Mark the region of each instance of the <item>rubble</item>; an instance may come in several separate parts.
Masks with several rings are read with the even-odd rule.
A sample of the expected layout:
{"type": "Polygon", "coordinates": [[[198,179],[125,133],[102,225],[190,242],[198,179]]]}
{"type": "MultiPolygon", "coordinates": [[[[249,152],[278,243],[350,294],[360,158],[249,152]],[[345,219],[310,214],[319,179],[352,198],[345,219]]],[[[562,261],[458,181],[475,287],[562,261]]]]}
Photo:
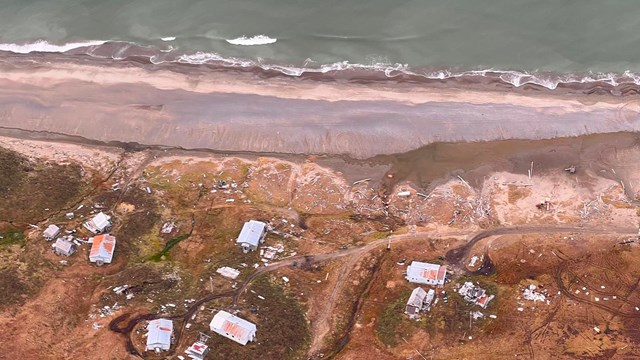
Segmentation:
{"type": "Polygon", "coordinates": [[[471,282],[466,282],[459,288],[458,293],[468,302],[477,305],[483,308],[487,308],[488,304],[495,296],[486,294],[486,290],[480,287],[475,285],[471,282]]]}
{"type": "Polygon", "coordinates": [[[161,233],[164,234],[170,234],[174,229],[176,227],[174,222],[173,221],[169,221],[165,223],[164,223],[161,229],[161,233]]]}
{"type": "Polygon", "coordinates": [[[217,273],[221,275],[230,279],[235,279],[239,276],[240,272],[239,270],[229,267],[224,266],[226,267],[221,267],[216,270],[217,273]]]}
{"type": "MultiPolygon", "coordinates": [[[[536,291],[536,286],[532,284],[532,285],[527,286],[523,291],[523,298],[527,300],[536,302],[539,301],[544,302],[546,301],[546,297],[543,293],[539,292],[536,291]]],[[[575,290],[578,291],[579,293],[579,290],[575,290]]]]}

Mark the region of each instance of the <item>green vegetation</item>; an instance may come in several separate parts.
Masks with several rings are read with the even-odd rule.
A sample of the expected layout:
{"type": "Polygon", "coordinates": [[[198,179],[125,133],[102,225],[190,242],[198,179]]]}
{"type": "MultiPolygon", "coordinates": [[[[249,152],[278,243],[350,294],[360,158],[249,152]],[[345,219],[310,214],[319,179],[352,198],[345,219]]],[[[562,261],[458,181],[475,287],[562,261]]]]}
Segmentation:
{"type": "Polygon", "coordinates": [[[375,333],[383,344],[390,346],[394,346],[398,344],[399,336],[399,332],[398,330],[401,324],[405,320],[404,309],[410,295],[410,291],[405,290],[396,301],[389,303],[385,308],[377,322],[375,328],[375,333]]]}
{"type": "Polygon", "coordinates": [[[180,242],[190,237],[192,233],[185,233],[187,234],[182,234],[175,237],[171,239],[166,243],[164,249],[159,252],[155,254],[149,258],[151,261],[155,261],[157,262],[162,260],[166,260],[169,251],[176,245],[180,242]]]}
{"type": "Polygon", "coordinates": [[[13,245],[17,245],[24,246],[24,236],[23,232],[16,229],[11,229],[0,233],[0,237],[2,237],[0,240],[0,248],[7,247],[13,245]]]}
{"type": "Polygon", "coordinates": [[[255,315],[248,311],[240,312],[239,316],[255,323],[258,328],[256,342],[250,343],[243,347],[221,336],[214,336],[209,341],[210,347],[215,350],[219,358],[232,358],[237,360],[254,359],[306,359],[306,351],[310,343],[310,333],[304,314],[304,310],[298,302],[282,286],[275,284],[272,278],[264,276],[255,280],[251,288],[252,292],[247,292],[247,305],[256,309],[255,315]],[[263,296],[265,300],[259,299],[258,295],[263,296]]]}
{"type": "Polygon", "coordinates": [[[55,211],[64,207],[80,197],[86,184],[83,180],[81,169],[78,165],[68,165],[48,164],[37,162],[32,162],[14,152],[0,148],[0,220],[18,223],[36,223],[55,211]]]}

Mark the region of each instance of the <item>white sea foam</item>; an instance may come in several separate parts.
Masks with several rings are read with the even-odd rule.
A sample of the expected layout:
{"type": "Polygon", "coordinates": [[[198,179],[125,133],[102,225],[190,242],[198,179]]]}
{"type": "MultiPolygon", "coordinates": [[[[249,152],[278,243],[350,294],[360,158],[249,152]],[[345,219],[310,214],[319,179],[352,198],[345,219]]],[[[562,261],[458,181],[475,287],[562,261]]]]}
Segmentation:
{"type": "Polygon", "coordinates": [[[258,35],[250,37],[243,36],[238,38],[232,39],[226,39],[227,42],[234,45],[252,46],[253,45],[265,45],[274,43],[278,40],[275,38],[271,38],[265,35],[258,35]]]}
{"type": "Polygon", "coordinates": [[[446,69],[419,73],[410,68],[407,64],[378,62],[374,61],[368,64],[354,64],[347,61],[341,61],[312,67],[308,66],[315,62],[308,58],[302,67],[287,65],[273,64],[241,58],[227,58],[215,53],[199,52],[195,54],[179,56],[178,62],[193,64],[218,64],[229,67],[258,67],[264,70],[277,71],[290,76],[300,76],[306,73],[327,73],[345,71],[357,71],[361,70],[384,73],[386,77],[392,78],[404,75],[417,76],[434,80],[443,80],[459,78],[490,77],[518,87],[528,85],[537,85],[552,90],[556,89],[560,84],[585,83],[604,83],[615,86],[625,83],[632,83],[640,85],[640,75],[626,70],[623,74],[605,73],[567,74],[558,74],[538,72],[526,72],[490,69],[479,70],[457,71],[446,69]]]}
{"type": "MultiPolygon", "coordinates": [[[[200,52],[173,56],[174,47],[169,45],[167,49],[159,49],[160,54],[150,56],[150,62],[157,64],[168,62],[174,62],[192,64],[210,64],[233,68],[260,68],[267,71],[276,71],[289,76],[318,73],[323,74],[346,71],[363,71],[367,73],[381,73],[390,79],[404,76],[419,77],[435,80],[443,80],[459,78],[491,78],[519,87],[527,85],[537,85],[552,90],[563,84],[578,84],[601,83],[617,86],[624,84],[633,84],[640,85],[640,74],[629,71],[622,73],[603,73],[559,74],[548,72],[531,72],[493,69],[475,70],[465,70],[443,69],[419,72],[406,64],[392,63],[383,58],[371,58],[367,64],[351,63],[348,61],[320,64],[309,58],[300,67],[286,64],[275,64],[259,58],[255,59],[224,57],[216,53],[200,52]]],[[[93,53],[98,47],[108,41],[97,40],[59,44],[52,44],[44,40],[39,40],[34,42],[22,44],[0,43],[0,50],[23,54],[35,52],[64,52],[78,48],[88,47],[87,55],[118,60],[126,59],[128,50],[135,46],[141,46],[134,43],[120,42],[111,55],[93,53]]],[[[232,44],[245,45],[254,45],[270,43],[277,41],[264,35],[259,35],[249,38],[243,37],[227,41],[232,44]]]]}
{"type": "Polygon", "coordinates": [[[164,41],[171,41],[176,40],[176,37],[162,37],[161,40],[164,41]]]}
{"type": "Polygon", "coordinates": [[[60,45],[50,43],[44,40],[38,40],[34,42],[22,44],[4,43],[0,44],[0,51],[7,51],[17,53],[25,54],[33,52],[65,52],[74,49],[84,47],[102,45],[108,41],[97,40],[67,43],[60,45]]]}

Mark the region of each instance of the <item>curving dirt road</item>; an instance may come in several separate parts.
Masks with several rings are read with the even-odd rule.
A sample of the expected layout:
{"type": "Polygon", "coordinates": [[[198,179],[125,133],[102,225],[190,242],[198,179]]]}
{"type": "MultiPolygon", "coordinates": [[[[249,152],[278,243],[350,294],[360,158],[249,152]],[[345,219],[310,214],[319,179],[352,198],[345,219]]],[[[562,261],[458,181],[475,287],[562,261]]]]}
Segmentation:
{"type": "MultiPolygon", "coordinates": [[[[438,233],[434,232],[420,232],[407,234],[393,235],[386,238],[376,240],[360,247],[323,254],[315,255],[305,255],[290,257],[258,269],[248,277],[236,290],[215,294],[211,294],[195,302],[186,313],[172,317],[175,318],[182,318],[187,322],[200,305],[212,300],[224,297],[232,297],[234,305],[246,291],[249,285],[259,276],[287,267],[302,269],[306,266],[317,263],[329,261],[346,257],[350,257],[349,261],[341,269],[341,273],[345,276],[340,276],[320,316],[315,322],[319,325],[314,326],[313,343],[309,351],[310,356],[320,350],[323,344],[324,338],[330,329],[330,318],[333,311],[338,294],[342,291],[348,274],[360,256],[378,247],[393,243],[432,238],[448,238],[462,236],[459,232],[438,233]]],[[[457,265],[468,256],[469,250],[480,240],[494,236],[513,234],[530,234],[571,233],[592,234],[637,235],[638,228],[610,228],[538,225],[540,226],[519,226],[498,228],[480,231],[470,236],[466,244],[459,248],[450,250],[446,256],[449,263],[457,265]]],[[[110,324],[110,330],[126,335],[127,339],[128,350],[135,355],[141,356],[137,349],[133,348],[130,333],[134,326],[141,321],[162,317],[156,314],[141,314],[131,319],[125,327],[119,327],[120,323],[129,318],[128,313],[113,320],[110,324]]],[[[184,331],[184,327],[176,332],[177,344],[184,331]]]]}

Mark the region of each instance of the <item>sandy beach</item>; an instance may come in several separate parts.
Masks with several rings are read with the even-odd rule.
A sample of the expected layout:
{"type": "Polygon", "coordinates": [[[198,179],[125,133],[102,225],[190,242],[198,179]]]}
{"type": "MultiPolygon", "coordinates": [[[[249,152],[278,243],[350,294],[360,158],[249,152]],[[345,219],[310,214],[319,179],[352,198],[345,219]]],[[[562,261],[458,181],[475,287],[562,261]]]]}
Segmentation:
{"type": "Polygon", "coordinates": [[[0,78],[0,124],[3,129],[17,129],[41,132],[40,136],[63,134],[104,142],[115,141],[195,149],[236,152],[345,155],[352,158],[365,159],[378,155],[403,153],[437,142],[471,142],[510,139],[546,139],[612,132],[632,132],[640,130],[640,105],[629,97],[514,91],[463,89],[453,87],[384,83],[323,82],[282,77],[266,79],[248,73],[195,71],[187,73],[131,65],[103,66],[55,61],[40,63],[37,67],[4,61],[0,78]]]}

